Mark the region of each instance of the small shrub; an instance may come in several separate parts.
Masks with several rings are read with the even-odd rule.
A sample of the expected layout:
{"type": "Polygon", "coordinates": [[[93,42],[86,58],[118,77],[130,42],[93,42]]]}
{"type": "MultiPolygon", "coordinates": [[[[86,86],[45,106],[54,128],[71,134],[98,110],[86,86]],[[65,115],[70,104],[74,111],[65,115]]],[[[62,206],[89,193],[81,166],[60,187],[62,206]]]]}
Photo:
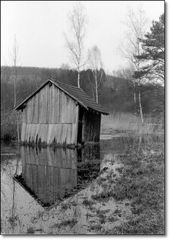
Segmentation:
{"type": "Polygon", "coordinates": [[[13,111],[5,113],[4,112],[1,116],[1,139],[7,140],[8,141],[12,140],[17,139],[17,117],[15,112],[13,111]]]}
{"type": "Polygon", "coordinates": [[[30,226],[27,230],[28,235],[29,234],[33,234],[34,233],[34,229],[31,227],[30,226]]]}
{"type": "Polygon", "coordinates": [[[90,229],[98,232],[99,231],[102,229],[102,226],[99,224],[95,225],[90,226],[90,229]]]}
{"type": "Polygon", "coordinates": [[[86,199],[84,200],[83,200],[82,204],[86,206],[93,207],[91,206],[95,203],[93,201],[86,199]]]}

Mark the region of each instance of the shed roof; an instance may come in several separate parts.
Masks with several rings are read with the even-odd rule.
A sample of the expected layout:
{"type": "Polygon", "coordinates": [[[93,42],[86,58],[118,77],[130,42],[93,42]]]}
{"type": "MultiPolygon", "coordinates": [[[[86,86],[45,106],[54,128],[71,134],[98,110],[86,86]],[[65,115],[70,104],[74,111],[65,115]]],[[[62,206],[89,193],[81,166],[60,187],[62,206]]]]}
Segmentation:
{"type": "Polygon", "coordinates": [[[16,110],[20,110],[24,104],[28,101],[36,94],[45,86],[50,83],[54,85],[58,88],[64,92],[73,99],[86,109],[90,109],[94,110],[103,114],[108,114],[108,113],[104,107],[102,105],[98,104],[80,88],[76,87],[72,85],[66,84],[59,81],[55,81],[55,82],[51,80],[48,80],[43,84],[34,92],[30,95],[14,109],[16,110]]]}

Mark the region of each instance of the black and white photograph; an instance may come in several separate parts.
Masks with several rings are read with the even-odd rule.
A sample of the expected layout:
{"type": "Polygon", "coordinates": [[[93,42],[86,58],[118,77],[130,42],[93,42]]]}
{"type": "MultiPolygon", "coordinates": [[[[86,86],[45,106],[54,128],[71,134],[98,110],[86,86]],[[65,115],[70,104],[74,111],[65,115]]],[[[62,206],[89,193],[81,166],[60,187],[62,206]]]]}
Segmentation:
{"type": "Polygon", "coordinates": [[[165,69],[166,1],[158,1],[1,1],[1,231],[1,235],[52,236],[58,235],[87,236],[92,235],[113,236],[166,235],[166,216],[165,119],[165,69]]]}

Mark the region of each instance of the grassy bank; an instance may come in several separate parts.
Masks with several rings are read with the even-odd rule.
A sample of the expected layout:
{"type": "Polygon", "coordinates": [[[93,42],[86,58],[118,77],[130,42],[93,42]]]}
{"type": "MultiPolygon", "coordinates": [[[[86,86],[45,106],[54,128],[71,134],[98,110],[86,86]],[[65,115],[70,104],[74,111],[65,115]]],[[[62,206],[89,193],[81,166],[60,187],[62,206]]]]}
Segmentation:
{"type": "MultiPolygon", "coordinates": [[[[164,143],[162,138],[150,138],[147,136],[143,137],[123,138],[126,143],[126,150],[120,154],[106,154],[101,163],[99,176],[84,189],[73,196],[66,199],[61,203],[56,203],[51,207],[46,209],[42,209],[37,212],[31,210],[33,205],[32,200],[25,199],[31,202],[29,211],[26,216],[21,214],[22,211],[17,214],[19,230],[16,227],[16,232],[35,234],[104,234],[108,235],[127,234],[164,234],[164,177],[164,143]],[[28,222],[28,218],[33,220],[28,222]]],[[[18,194],[20,195],[22,190],[18,188],[18,194]]]]}
{"type": "Polygon", "coordinates": [[[119,156],[120,161],[124,166],[118,170],[120,173],[120,178],[116,179],[114,188],[111,194],[116,201],[116,202],[120,202],[126,200],[130,201],[131,214],[127,217],[127,222],[122,223],[118,226],[104,233],[109,234],[164,234],[164,166],[164,141],[154,141],[146,139],[141,142],[137,141],[133,139],[135,141],[129,145],[129,149],[127,149],[126,154],[122,156],[119,156]]]}

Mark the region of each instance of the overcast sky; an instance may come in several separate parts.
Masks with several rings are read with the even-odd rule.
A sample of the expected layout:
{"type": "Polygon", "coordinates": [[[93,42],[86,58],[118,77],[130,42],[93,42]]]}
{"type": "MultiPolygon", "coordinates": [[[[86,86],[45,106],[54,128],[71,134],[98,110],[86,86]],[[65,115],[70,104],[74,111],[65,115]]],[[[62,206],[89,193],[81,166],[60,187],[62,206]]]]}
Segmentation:
{"type": "MultiPolygon", "coordinates": [[[[12,65],[12,50],[14,43],[14,37],[16,34],[17,43],[19,47],[18,61],[18,65],[24,66],[47,67],[59,67],[65,62],[71,66],[68,56],[68,51],[65,46],[64,32],[68,33],[69,26],[67,17],[72,8],[75,3],[74,1],[64,1],[60,2],[50,1],[33,1],[35,2],[27,1],[9,1],[2,1],[1,6],[1,65],[12,65]]],[[[148,19],[148,26],[150,26],[152,20],[158,20],[160,15],[164,12],[164,1],[158,1],[98,1],[82,1],[87,13],[88,21],[85,45],[86,49],[90,48],[94,45],[97,45],[101,51],[102,58],[105,70],[111,72],[121,68],[127,66],[127,62],[120,53],[119,49],[122,42],[124,41],[126,28],[125,22],[128,8],[135,10],[138,8],[143,8],[148,19]]]]}

